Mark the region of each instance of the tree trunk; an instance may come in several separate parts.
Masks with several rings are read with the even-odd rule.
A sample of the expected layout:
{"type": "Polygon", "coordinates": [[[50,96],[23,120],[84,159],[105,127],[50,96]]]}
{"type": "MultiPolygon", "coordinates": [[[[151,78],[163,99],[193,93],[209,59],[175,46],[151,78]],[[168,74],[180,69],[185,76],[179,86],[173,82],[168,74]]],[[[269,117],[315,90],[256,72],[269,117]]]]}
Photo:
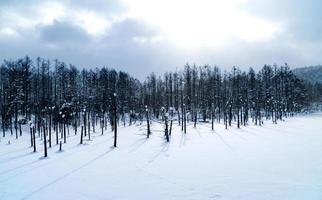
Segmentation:
{"type": "Polygon", "coordinates": [[[44,157],[47,157],[47,145],[46,134],[46,130],[47,129],[43,128],[43,132],[44,142],[44,157]]]}
{"type": "Polygon", "coordinates": [[[81,133],[80,144],[83,144],[83,131],[84,127],[82,125],[81,129],[81,133]]]}

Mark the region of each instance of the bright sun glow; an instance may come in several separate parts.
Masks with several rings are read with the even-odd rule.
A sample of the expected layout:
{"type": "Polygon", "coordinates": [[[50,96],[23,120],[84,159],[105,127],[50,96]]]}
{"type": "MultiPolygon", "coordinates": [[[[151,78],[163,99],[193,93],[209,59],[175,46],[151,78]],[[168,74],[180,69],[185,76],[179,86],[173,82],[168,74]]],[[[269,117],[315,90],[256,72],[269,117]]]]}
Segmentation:
{"type": "Polygon", "coordinates": [[[218,46],[226,43],[233,39],[242,40],[250,42],[262,40],[270,39],[279,28],[271,22],[256,18],[238,8],[238,5],[249,2],[246,0],[165,0],[160,1],[154,0],[125,0],[129,7],[129,17],[138,18],[160,28],[164,35],[175,43],[184,47],[205,46],[218,46]]]}
{"type": "Polygon", "coordinates": [[[106,29],[110,27],[112,25],[103,17],[98,15],[93,12],[85,11],[79,11],[74,13],[74,16],[76,23],[88,33],[94,36],[104,35],[106,29]]]}

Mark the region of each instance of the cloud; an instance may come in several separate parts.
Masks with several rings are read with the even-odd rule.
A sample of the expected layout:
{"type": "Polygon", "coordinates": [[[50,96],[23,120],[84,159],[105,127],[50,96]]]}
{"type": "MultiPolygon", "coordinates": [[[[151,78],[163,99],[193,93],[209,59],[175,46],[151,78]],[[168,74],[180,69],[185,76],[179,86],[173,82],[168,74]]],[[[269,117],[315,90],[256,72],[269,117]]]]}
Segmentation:
{"type": "Polygon", "coordinates": [[[81,45],[90,41],[90,36],[81,28],[69,22],[60,22],[55,20],[53,24],[38,27],[37,30],[42,41],[46,42],[44,43],[56,44],[58,45],[64,43],[64,44],[69,43],[77,43],[81,45]]]}
{"type": "Polygon", "coordinates": [[[159,30],[155,27],[150,26],[140,21],[132,19],[126,19],[124,20],[113,24],[113,25],[109,31],[106,35],[104,39],[105,41],[111,43],[109,42],[117,43],[120,45],[126,44],[129,42],[133,42],[135,38],[148,38],[146,39],[158,37],[157,36],[159,35],[159,30]]]}
{"type": "Polygon", "coordinates": [[[276,0],[249,0],[251,1],[242,8],[248,11],[256,16],[267,19],[283,24],[284,28],[284,33],[288,36],[295,40],[299,40],[305,42],[321,41],[322,25],[320,22],[322,19],[321,6],[322,8],[322,1],[318,0],[309,0],[305,1],[299,0],[282,0],[284,1],[276,0]]]}
{"type": "Polygon", "coordinates": [[[57,59],[83,67],[92,68],[104,66],[112,67],[129,72],[142,79],[152,71],[160,73],[182,67],[187,62],[198,65],[207,64],[216,65],[228,69],[235,65],[245,69],[249,67],[259,68],[266,64],[282,64],[287,61],[292,66],[312,65],[322,63],[321,55],[322,51],[322,22],[322,14],[319,10],[322,6],[322,2],[315,0],[304,1],[298,0],[228,0],[224,2],[219,0],[192,0],[188,2],[183,0],[157,0],[153,1],[141,0],[134,1],[126,0],[55,0],[51,1],[33,0],[24,1],[12,0],[2,0],[0,4],[0,60],[29,55],[34,58],[38,56],[51,59],[57,59]]]}

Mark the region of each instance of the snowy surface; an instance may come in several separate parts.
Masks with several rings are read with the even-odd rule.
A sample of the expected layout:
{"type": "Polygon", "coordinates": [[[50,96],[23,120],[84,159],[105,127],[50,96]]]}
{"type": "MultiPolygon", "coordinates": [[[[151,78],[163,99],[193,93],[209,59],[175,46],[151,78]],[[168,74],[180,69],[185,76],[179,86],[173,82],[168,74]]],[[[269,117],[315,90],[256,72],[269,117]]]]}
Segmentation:
{"type": "Polygon", "coordinates": [[[37,139],[38,153],[32,153],[28,132],[22,137],[17,140],[11,138],[1,138],[0,147],[0,199],[53,199],[57,200],[86,199],[118,199],[122,200],[135,199],[192,199],[201,200],[205,199],[262,200],[301,200],[305,199],[316,200],[322,199],[322,114],[311,115],[294,117],[276,125],[266,122],[263,127],[251,126],[243,127],[239,130],[235,127],[225,130],[223,124],[215,124],[215,132],[211,132],[211,124],[199,124],[196,129],[188,123],[187,134],[183,134],[179,126],[175,123],[171,142],[167,144],[163,137],[163,125],[153,121],[152,128],[152,134],[150,139],[146,139],[145,125],[133,125],[129,127],[119,127],[118,148],[111,148],[113,141],[112,133],[107,129],[102,137],[99,130],[92,135],[92,141],[85,141],[85,145],[79,145],[79,135],[75,136],[71,134],[63,148],[63,152],[58,152],[58,146],[54,145],[49,151],[49,157],[44,160],[41,141],[37,139]]]}

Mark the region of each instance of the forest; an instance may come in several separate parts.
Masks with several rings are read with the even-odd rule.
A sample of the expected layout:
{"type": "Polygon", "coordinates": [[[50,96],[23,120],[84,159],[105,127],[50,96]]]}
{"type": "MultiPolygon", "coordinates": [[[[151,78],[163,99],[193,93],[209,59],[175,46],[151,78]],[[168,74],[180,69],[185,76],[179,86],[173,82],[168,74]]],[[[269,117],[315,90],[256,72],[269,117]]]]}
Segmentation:
{"type": "Polygon", "coordinates": [[[219,67],[209,65],[199,66],[186,64],[182,70],[174,72],[167,72],[160,76],[153,73],[143,81],[137,79],[125,72],[104,67],[93,69],[81,69],[57,60],[52,61],[40,58],[33,61],[27,56],[17,60],[6,60],[1,64],[0,85],[1,128],[3,138],[7,134],[14,135],[18,139],[22,134],[21,126],[27,123],[30,127],[30,144],[36,152],[36,137],[43,139],[45,148],[45,156],[47,156],[47,146],[58,145],[68,142],[66,135],[73,134],[80,134],[80,144],[86,138],[91,139],[91,133],[98,132],[104,134],[104,130],[110,129],[114,134],[113,146],[117,147],[117,126],[127,126],[136,123],[146,123],[146,137],[150,137],[151,131],[149,126],[152,121],[163,123],[165,128],[165,140],[169,143],[171,136],[171,130],[173,123],[180,125],[183,132],[188,132],[186,123],[192,123],[195,128],[200,123],[210,123],[213,131],[216,123],[224,123],[226,130],[231,126],[239,127],[254,124],[260,126],[264,124],[265,120],[270,120],[275,123],[295,114],[310,111],[315,103],[321,102],[321,85],[304,82],[293,74],[288,65],[278,66],[265,65],[257,72],[251,68],[247,71],[243,71],[234,66],[230,71],[221,71],[219,67]]]}

